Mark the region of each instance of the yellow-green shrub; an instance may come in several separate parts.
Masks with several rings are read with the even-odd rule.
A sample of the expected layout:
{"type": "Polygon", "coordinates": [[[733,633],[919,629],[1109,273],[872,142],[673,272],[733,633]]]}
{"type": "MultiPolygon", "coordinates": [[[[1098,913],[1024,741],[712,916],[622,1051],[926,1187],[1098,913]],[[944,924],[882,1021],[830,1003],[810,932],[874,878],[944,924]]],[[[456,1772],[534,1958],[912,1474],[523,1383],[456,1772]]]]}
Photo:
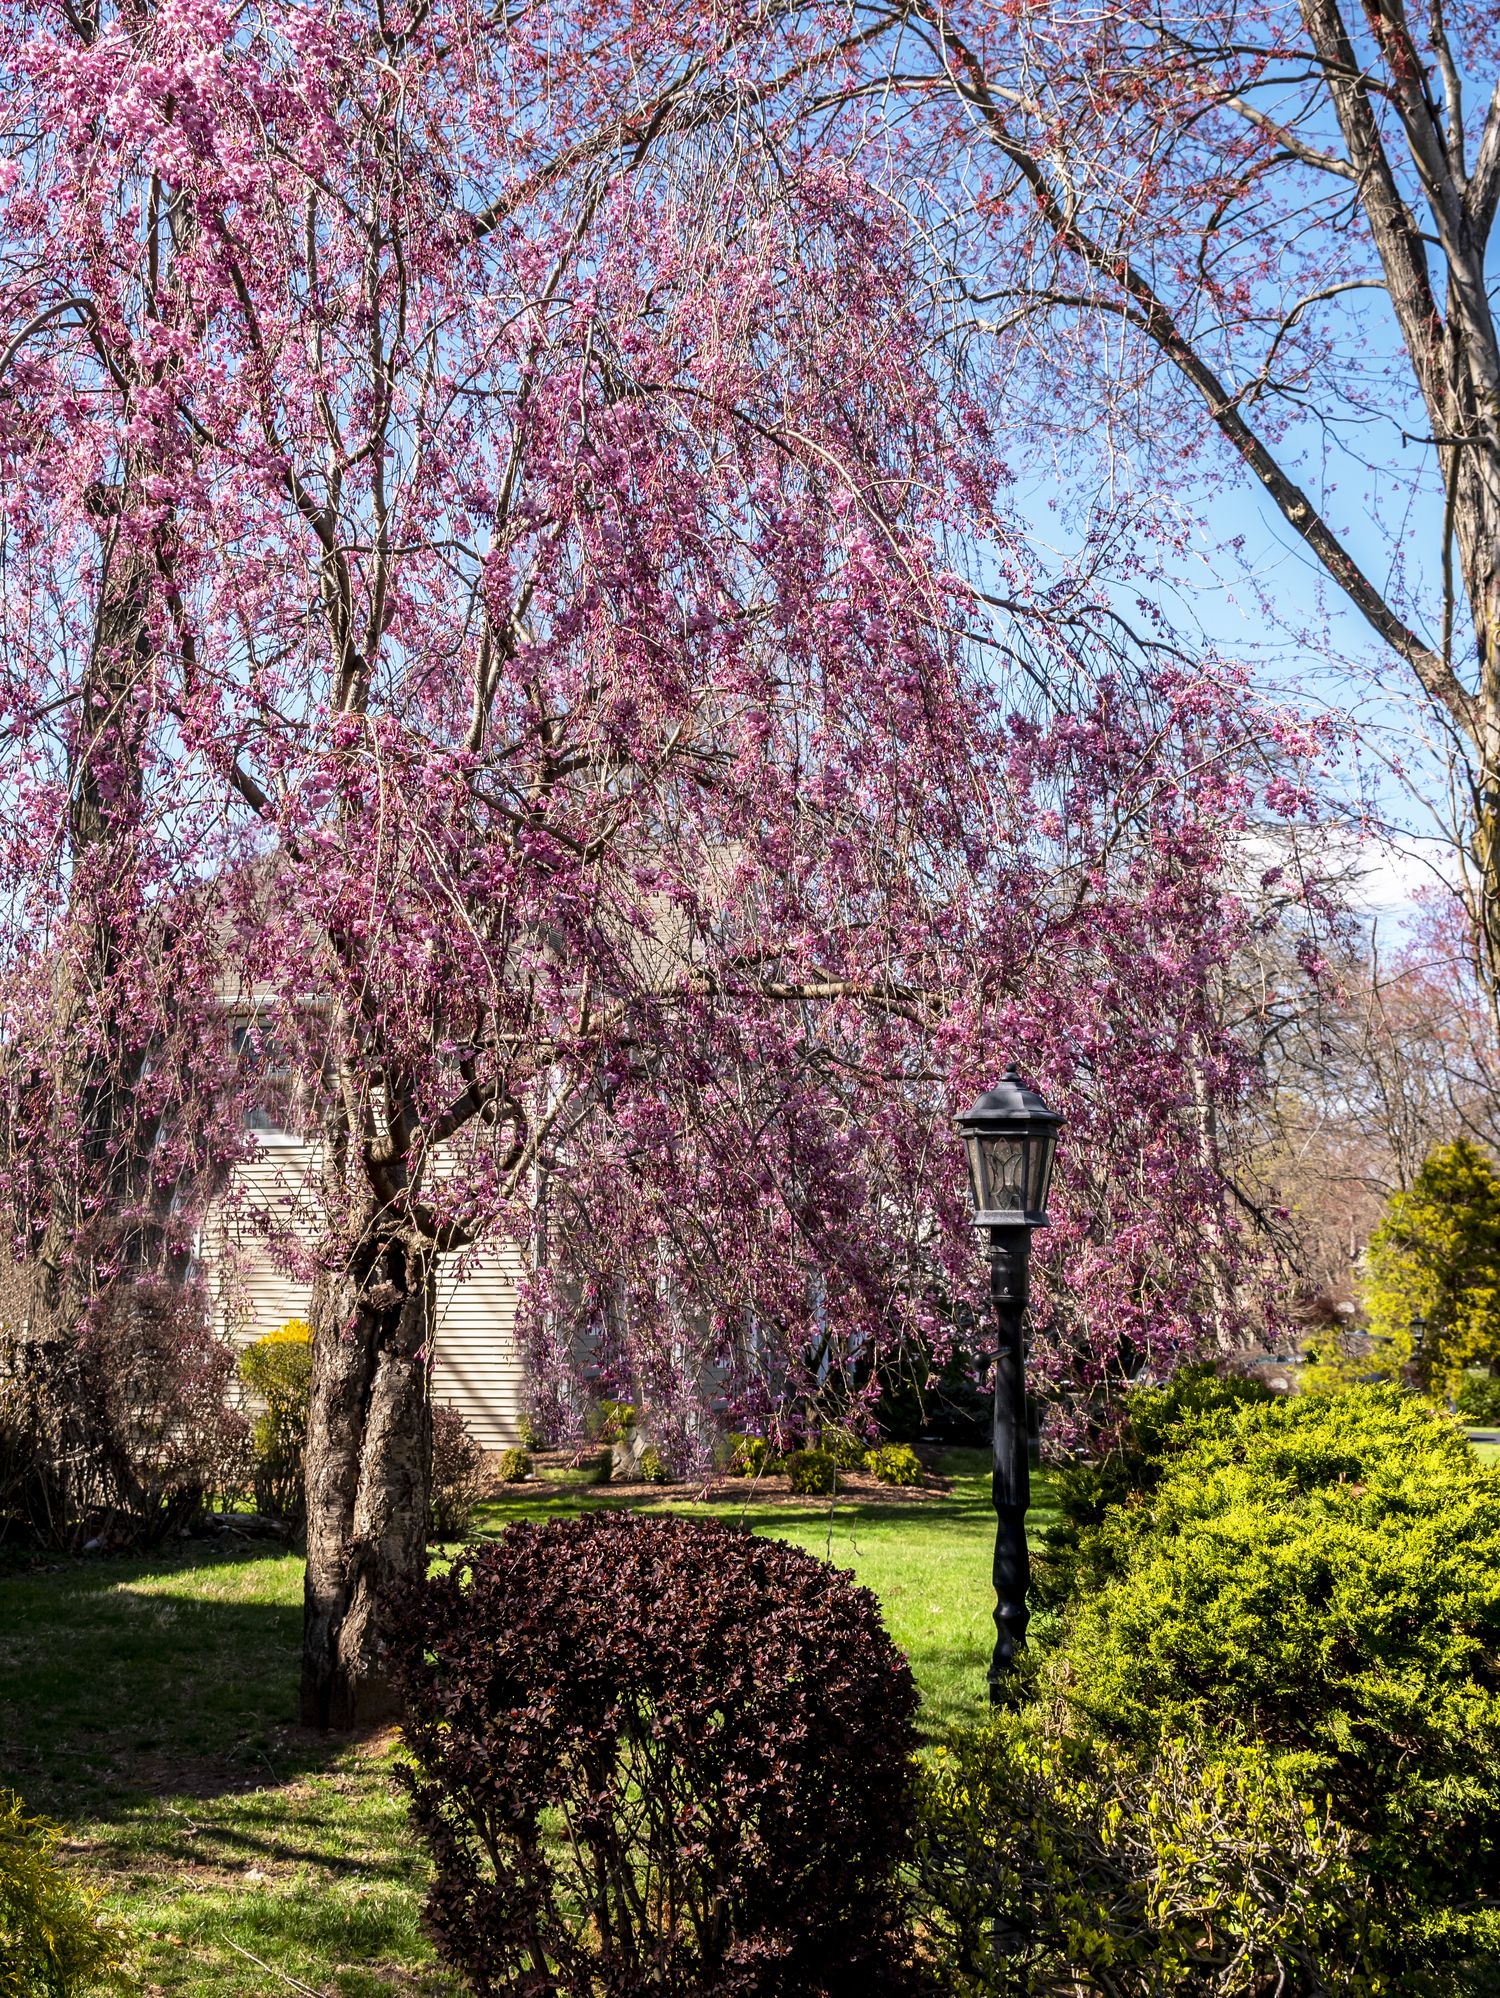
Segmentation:
{"type": "Polygon", "coordinates": [[[1454,1406],[1460,1419],[1477,1426],[1493,1426],[1500,1423],[1500,1377],[1470,1372],[1465,1374],[1455,1393],[1454,1406]]]}
{"type": "Polygon", "coordinates": [[[838,1470],[853,1470],[861,1468],[865,1460],[867,1447],[863,1438],[847,1427],[829,1426],[822,1430],[817,1447],[832,1458],[838,1470]]]}
{"type": "Polygon", "coordinates": [[[58,1868],[53,1858],[60,1834],[44,1821],[26,1817],[19,1797],[0,1790],[0,1998],[72,1998],[90,1985],[118,1983],[125,1956],[124,1932],[99,1913],[96,1898],[83,1891],[58,1868]]]}
{"type": "Polygon", "coordinates": [[[624,1441],[637,1420],[634,1405],[621,1401],[606,1399],[599,1404],[595,1422],[590,1429],[601,1444],[612,1444],[624,1441]]]}
{"type": "Polygon", "coordinates": [[[921,1777],[916,1875],[924,1930],[952,1998],[997,1998],[1066,1991],[1076,1998],[1157,1998],[1169,1993],[1205,1998],[1267,1998],[1275,1992],[1364,1998],[1384,1989],[1370,1961],[1381,1943],[1344,1830],[1307,1800],[1262,1748],[1170,1739],[1142,1758],[1062,1731],[1039,1710],[999,1717],[941,1749],[921,1777]]]}
{"type": "Polygon", "coordinates": [[[911,1446],[903,1443],[889,1443],[869,1450],[864,1455],[864,1467],[882,1483],[898,1487],[917,1487],[922,1482],[922,1465],[911,1446]]]}
{"type": "Polygon", "coordinates": [[[1464,1138],[1433,1150],[1408,1189],[1393,1195],[1367,1247],[1362,1298],[1377,1351],[1393,1369],[1413,1364],[1422,1384],[1450,1393],[1458,1387],[1467,1368],[1487,1368],[1500,1361],[1500,1172],[1483,1150],[1464,1138]],[[1412,1324],[1419,1315],[1425,1320],[1426,1336],[1420,1355],[1412,1355],[1412,1324]]]}
{"type": "Polygon", "coordinates": [[[303,1453],[310,1403],[312,1367],[312,1328],[306,1321],[295,1318],[243,1349],[238,1366],[243,1384],[265,1404],[252,1424],[253,1488],[257,1511],[297,1522],[304,1514],[303,1453]]]}
{"type": "Polygon", "coordinates": [[[792,1492],[801,1495],[815,1495],[832,1494],[837,1490],[838,1466],[832,1454],[820,1449],[803,1449],[792,1452],[786,1457],[784,1467],[790,1479],[792,1492]]]}
{"type": "Polygon", "coordinates": [[[1324,1798],[1358,1841],[1358,1863],[1390,1933],[1402,1994],[1500,1989],[1500,1696],[1493,1661],[1500,1653],[1500,1476],[1480,1465],[1454,1422],[1397,1387],[1366,1387],[1227,1408],[1193,1426],[1179,1452],[1160,1461],[1151,1490],[1110,1509],[1082,1543],[1079,1582],[1050,1671],[1053,1686],[1099,1735],[1135,1753],[1151,1753],[1164,1738],[1243,1738],[1261,1744],[1302,1794],[1324,1798]]]}
{"type": "Polygon", "coordinates": [[[731,1475],[754,1478],[774,1473],[780,1467],[780,1458],[774,1446],[766,1439],[742,1433],[731,1433],[728,1439],[731,1453],[728,1467],[731,1475]]]}

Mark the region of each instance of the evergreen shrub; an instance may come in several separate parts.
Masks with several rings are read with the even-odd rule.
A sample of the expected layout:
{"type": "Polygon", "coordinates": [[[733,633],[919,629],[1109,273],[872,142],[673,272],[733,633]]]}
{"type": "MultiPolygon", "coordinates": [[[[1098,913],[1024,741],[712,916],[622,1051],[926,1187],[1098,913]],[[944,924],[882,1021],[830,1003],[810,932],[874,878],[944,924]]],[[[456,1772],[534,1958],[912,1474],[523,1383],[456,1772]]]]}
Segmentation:
{"type": "Polygon", "coordinates": [[[898,1487],[920,1487],[923,1474],[921,1462],[912,1448],[905,1443],[888,1443],[866,1451],[863,1464],[881,1483],[898,1487]]]}
{"type": "Polygon", "coordinates": [[[731,1454],[728,1467],[731,1475],[754,1478],[775,1473],[781,1466],[780,1455],[767,1439],[732,1431],[728,1439],[731,1454]]]}
{"type": "Polygon", "coordinates": [[[425,1916],[442,1956],[481,1995],[543,1990],[557,1998],[823,1998],[910,1990],[910,1949],[897,1882],[910,1845],[916,1693],[907,1663],[884,1631],[874,1597],[805,1551],[715,1522],[598,1512],[570,1520],[521,1523],[387,1601],[391,1667],[404,1708],[413,1819],[434,1863],[425,1916]]]}
{"type": "Polygon", "coordinates": [[[1485,1368],[1500,1362],[1500,1172],[1487,1154],[1470,1140],[1461,1139],[1435,1149],[1419,1169],[1410,1188],[1392,1195],[1364,1256],[1362,1298],[1376,1349],[1394,1370],[1412,1366],[1424,1386],[1448,1393],[1457,1389],[1467,1368],[1485,1368]],[[1427,1328],[1420,1356],[1412,1352],[1412,1324],[1420,1314],[1427,1328]]]}
{"type": "Polygon", "coordinates": [[[856,1470],[863,1466],[868,1446],[863,1439],[848,1427],[830,1426],[822,1429],[817,1447],[832,1457],[837,1470],[856,1470]]]}
{"type": "Polygon", "coordinates": [[[789,1477],[793,1494],[814,1495],[833,1494],[837,1488],[839,1467],[833,1455],[823,1449],[803,1449],[790,1452],[784,1460],[784,1468],[789,1477]]]}
{"type": "Polygon", "coordinates": [[[1090,1580],[1073,1598],[1051,1681],[1101,1737],[1149,1754],[1165,1739],[1234,1739],[1261,1744],[1300,1794],[1323,1798],[1355,1836],[1376,1904],[1404,1953],[1395,1966],[1403,1990],[1489,1990],[1500,1971],[1500,1477],[1480,1465],[1454,1422],[1396,1387],[1367,1387],[1231,1406],[1185,1426],[1181,1452],[1154,1462],[1146,1492],[1110,1508],[1085,1543],[1090,1580]]]}
{"type": "Polygon", "coordinates": [[[1237,1374],[1219,1374],[1208,1364],[1181,1367],[1164,1385],[1136,1387],[1126,1396],[1119,1427],[1110,1447],[1097,1458],[1064,1466],[1054,1477],[1054,1491],[1060,1519],[1036,1560],[1032,1593],[1034,1602],[1047,1607],[1066,1602],[1090,1580],[1098,1555],[1098,1531],[1111,1507],[1139,1505],[1144,1502],[1195,1434],[1227,1412],[1248,1406],[1264,1406],[1278,1399],[1265,1383],[1237,1374]]]}
{"type": "Polygon", "coordinates": [[[548,1447],[545,1433],[542,1427],[530,1413],[520,1415],[517,1425],[517,1437],[520,1448],[529,1453],[535,1453],[548,1447]]]}
{"type": "Polygon", "coordinates": [[[512,1447],[501,1452],[496,1463],[496,1475],[500,1482],[507,1483],[521,1482],[530,1477],[532,1470],[532,1461],[526,1450],[512,1447]]]}
{"type": "Polygon", "coordinates": [[[1455,1408],[1461,1419],[1473,1425],[1487,1427],[1500,1425],[1500,1377],[1472,1372],[1465,1374],[1455,1394],[1455,1408]]]}
{"type": "Polygon", "coordinates": [[[1300,1795],[1269,1753],[1255,1745],[1204,1750],[1182,1740],[1167,1741],[1139,1760],[1113,1746],[1068,1735],[1035,1712],[1001,1716],[940,1750],[921,1778],[917,1871],[929,1948],[951,1998],[1001,1998],[1068,1993],[1073,1998],[1159,1998],[1159,1994],[1237,1994],[1237,1998],[1283,1998],[1283,1994],[1373,1994],[1381,1988],[1370,1951],[1378,1943],[1346,1832],[1300,1795]]]}
{"type": "Polygon", "coordinates": [[[100,1914],[95,1899],[73,1883],[54,1863],[60,1833],[44,1821],[26,1816],[19,1796],[0,1790],[0,1998],[79,1998],[86,1989],[120,1985],[125,1958],[124,1932],[100,1914]]]}
{"type": "Polygon", "coordinates": [[[613,1400],[606,1400],[600,1403],[593,1427],[596,1440],[602,1444],[623,1442],[636,1423],[636,1410],[632,1404],[613,1400]]]}
{"type": "Polygon", "coordinates": [[[669,1482],[669,1473],[667,1465],[659,1450],[653,1445],[647,1445],[642,1451],[636,1465],[636,1473],[642,1481],[654,1484],[663,1484],[669,1482]]]}

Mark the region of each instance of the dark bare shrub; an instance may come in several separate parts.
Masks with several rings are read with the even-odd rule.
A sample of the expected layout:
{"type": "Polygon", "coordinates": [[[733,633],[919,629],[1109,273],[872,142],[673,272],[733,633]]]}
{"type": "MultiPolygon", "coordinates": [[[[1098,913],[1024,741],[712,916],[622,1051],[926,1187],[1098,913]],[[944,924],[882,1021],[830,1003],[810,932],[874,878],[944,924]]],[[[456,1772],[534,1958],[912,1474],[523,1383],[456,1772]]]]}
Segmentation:
{"type": "Polygon", "coordinates": [[[468,1431],[458,1410],[441,1404],[432,1408],[432,1447],[429,1510],[429,1539],[454,1540],[468,1531],[475,1507],[483,1494],[483,1452],[468,1431]]]}
{"type": "Polygon", "coordinates": [[[73,1431],[73,1482],[78,1524],[75,1530],[111,1544],[150,1546],[193,1520],[214,1498],[245,1476],[248,1424],[227,1402],[236,1369],[235,1352],[211,1330],[204,1297],[194,1288],[156,1279],[116,1284],[90,1308],[70,1361],[67,1399],[73,1431]]]}

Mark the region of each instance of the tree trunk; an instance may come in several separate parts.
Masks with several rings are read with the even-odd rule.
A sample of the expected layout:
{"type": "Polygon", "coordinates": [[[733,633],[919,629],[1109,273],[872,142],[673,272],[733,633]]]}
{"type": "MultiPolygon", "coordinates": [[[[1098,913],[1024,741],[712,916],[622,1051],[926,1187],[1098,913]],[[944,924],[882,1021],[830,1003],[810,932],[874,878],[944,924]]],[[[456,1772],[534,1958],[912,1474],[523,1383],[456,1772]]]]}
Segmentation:
{"type": "MultiPolygon", "coordinates": [[[[77,1396],[75,1352],[79,1326],[105,1269],[129,1253],[114,1216],[125,1200],[121,1140],[130,1123],[143,1052],[105,1026],[120,958],[121,919],[136,903],[134,842],[142,792],[141,745],[134,693],[150,667],[149,579],[143,557],[106,542],[93,651],[82,677],[76,730],[69,756],[68,860],[70,880],[69,929],[56,955],[57,983],[52,1002],[57,1051],[50,1081],[51,1178],[45,1215],[32,1243],[27,1310],[14,1358],[32,1437],[33,1470],[26,1499],[33,1526],[46,1540],[65,1545],[82,1524],[92,1411],[77,1396]]],[[[106,513],[118,503],[111,497],[98,508],[106,513]]]]}
{"type": "Polygon", "coordinates": [[[119,962],[118,920],[133,904],[134,839],[142,792],[141,747],[134,711],[135,688],[149,669],[148,578],[139,555],[107,546],[93,652],[82,678],[77,726],[69,757],[68,855],[73,933],[59,955],[60,979],[54,1002],[62,1057],[53,1079],[54,1164],[60,1167],[68,1148],[65,1134],[77,1129],[77,1172],[55,1171],[47,1218],[36,1251],[30,1317],[38,1337],[71,1336],[87,1281],[75,1266],[90,1194],[101,1200],[110,1190],[122,1093],[130,1082],[98,1027],[119,962]]]}
{"type": "Polygon", "coordinates": [[[381,1594],[389,1584],[421,1572],[425,1558],[430,1465],[430,1426],[426,1351],[434,1301],[434,1265],[430,1246],[405,1234],[370,1234],[363,1239],[343,1271],[319,1278],[313,1297],[313,1374],[306,1448],[307,1543],[301,1712],[304,1724],[320,1728],[351,1729],[389,1718],[395,1710],[381,1652],[381,1594]]]}

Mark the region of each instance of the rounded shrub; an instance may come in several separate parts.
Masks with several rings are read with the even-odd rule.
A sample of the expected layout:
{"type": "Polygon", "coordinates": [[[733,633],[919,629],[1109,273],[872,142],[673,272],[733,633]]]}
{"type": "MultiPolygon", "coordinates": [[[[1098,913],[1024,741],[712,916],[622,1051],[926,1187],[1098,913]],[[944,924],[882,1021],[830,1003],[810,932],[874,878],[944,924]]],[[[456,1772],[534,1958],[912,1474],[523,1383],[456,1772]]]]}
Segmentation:
{"type": "Polygon", "coordinates": [[[299,1522],[305,1512],[304,1449],[310,1407],[312,1370],[312,1327],[304,1320],[295,1318],[246,1346],[238,1356],[241,1383],[263,1404],[251,1426],[252,1486],[257,1511],[271,1517],[299,1522]]]}
{"type": "Polygon", "coordinates": [[[651,1484],[663,1484],[669,1482],[669,1473],[667,1465],[659,1450],[653,1445],[647,1445],[642,1451],[636,1465],[636,1472],[640,1479],[651,1484]]]}
{"type": "Polygon", "coordinates": [[[793,1493],[801,1495],[821,1495],[835,1493],[838,1480],[838,1466],[832,1454],[821,1449],[805,1449],[790,1452],[784,1460],[784,1468],[789,1476],[793,1493]]]}
{"type": "Polygon", "coordinates": [[[125,1958],[124,1932],[99,1914],[95,1899],[77,1886],[57,1867],[54,1856],[60,1834],[46,1822],[26,1816],[19,1796],[0,1790],[0,1998],[67,1998],[120,1982],[125,1958]]]}
{"type": "Polygon", "coordinates": [[[1095,1537],[1092,1585],[1076,1597],[1053,1669],[1054,1683],[1103,1736],[1145,1747],[1167,1736],[1234,1735],[1263,1744],[1305,1795],[1324,1796],[1357,1837],[1374,1893],[1399,1922],[1410,1955],[1401,1972],[1404,1989],[1480,1989],[1500,1967],[1500,1584],[1500,1478],[1480,1465],[1453,1421],[1398,1388],[1366,1387],[1231,1408],[1197,1426],[1142,1500],[1110,1508],[1095,1537]]]}
{"type": "Polygon", "coordinates": [[[500,1452],[494,1472],[501,1483],[514,1483],[523,1481],[530,1477],[532,1470],[532,1460],[525,1450],[512,1447],[500,1452]]]}
{"type": "Polygon", "coordinates": [[[773,1445],[766,1439],[746,1434],[731,1433],[728,1439],[730,1448],[729,1469],[731,1475],[754,1478],[772,1474],[780,1468],[781,1460],[773,1445]]]}
{"type": "Polygon", "coordinates": [[[866,1451],[863,1461],[865,1467],[883,1484],[907,1488],[920,1486],[923,1474],[921,1462],[910,1445],[902,1443],[888,1443],[866,1451]]]}
{"type": "Polygon", "coordinates": [[[546,1434],[537,1419],[528,1413],[523,1413],[517,1423],[517,1436],[520,1447],[527,1452],[536,1452],[548,1448],[546,1434]]]}
{"type": "Polygon", "coordinates": [[[915,1686],[870,1594],[802,1550],[718,1523],[595,1513],[567,1521],[526,1522],[389,1600],[390,1657],[404,1709],[413,1818],[435,1865],[426,1918],[441,1953],[479,1995],[534,1989],[566,1998],[774,1998],[912,1989],[897,1883],[910,1835],[915,1686]]]}

